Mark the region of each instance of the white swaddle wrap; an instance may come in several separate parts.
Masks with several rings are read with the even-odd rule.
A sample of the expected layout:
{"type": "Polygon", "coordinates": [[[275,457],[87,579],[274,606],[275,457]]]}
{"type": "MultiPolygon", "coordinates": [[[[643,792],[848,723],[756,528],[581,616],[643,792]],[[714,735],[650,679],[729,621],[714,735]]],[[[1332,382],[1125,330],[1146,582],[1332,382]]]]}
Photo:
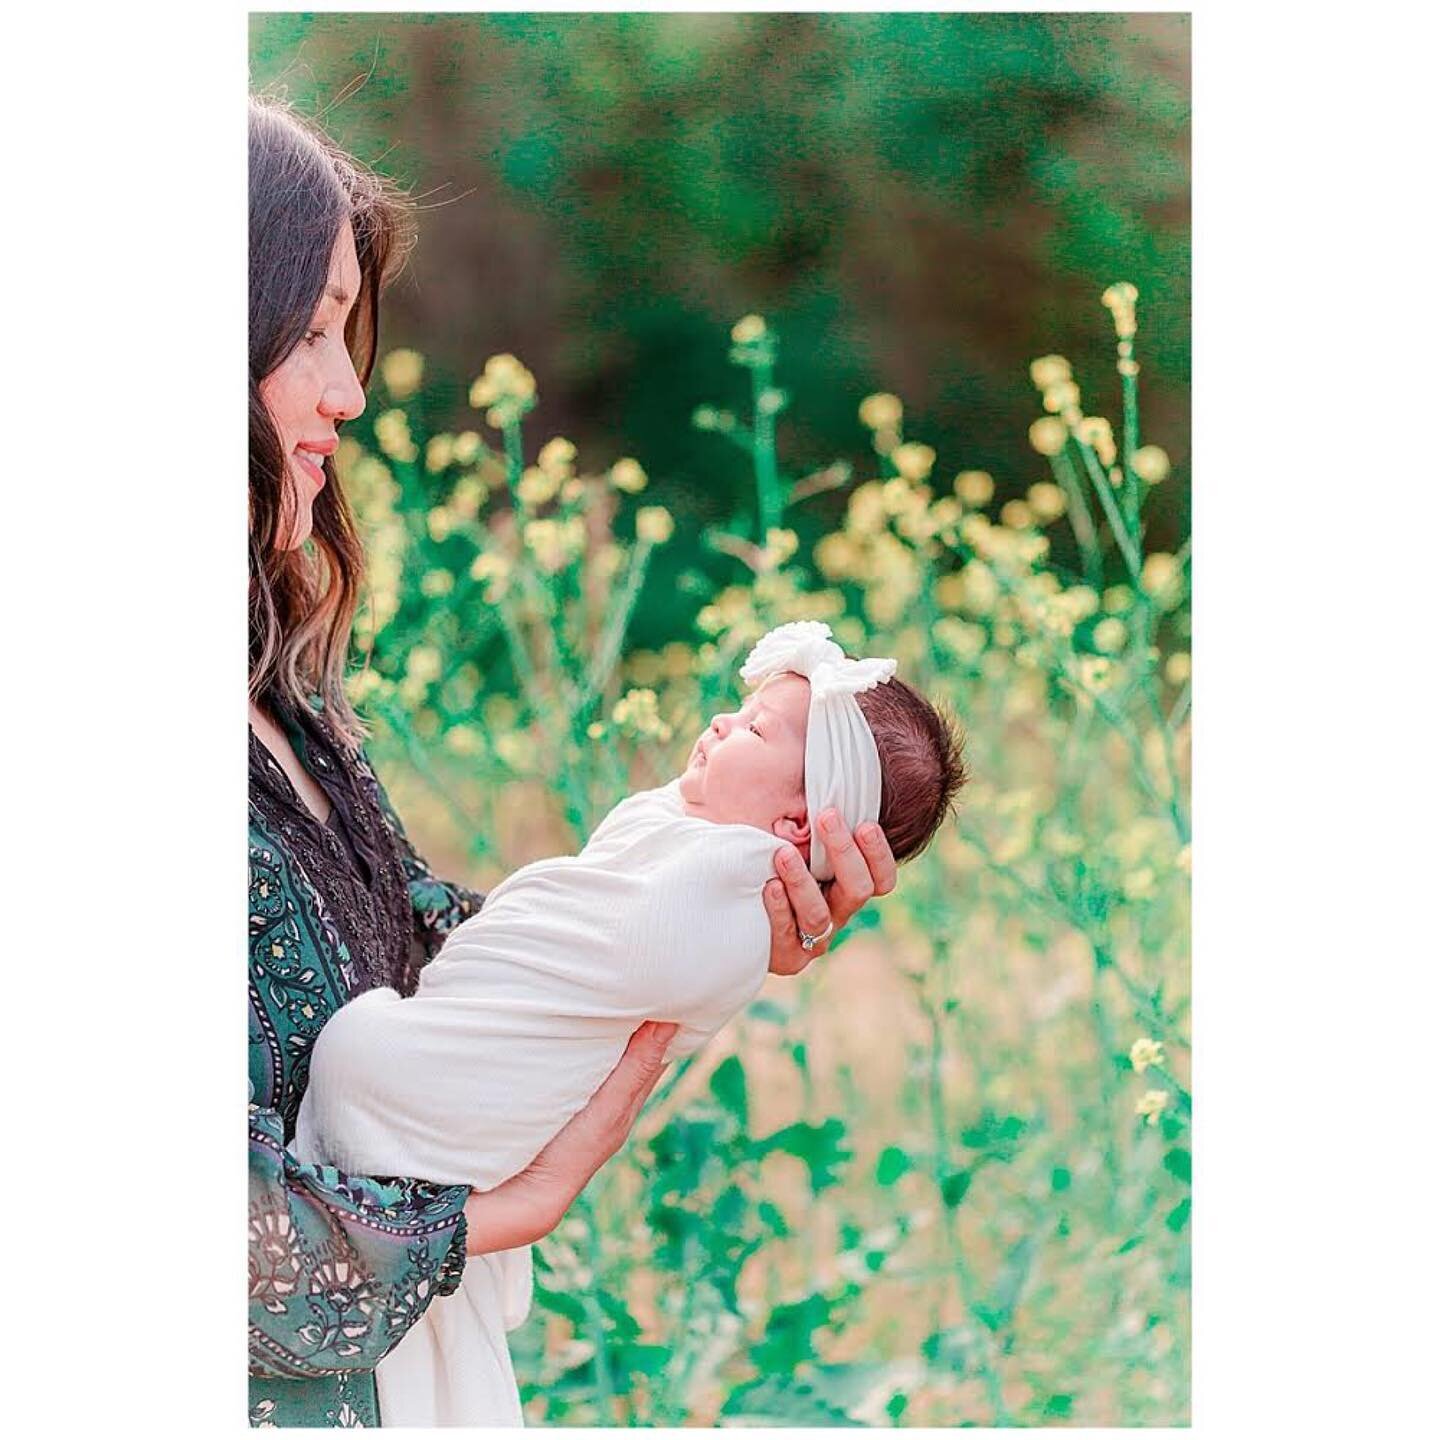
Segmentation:
{"type": "MultiPolygon", "coordinates": [[[[460,925],[422,973],[413,998],[379,988],[341,1007],[318,1036],[292,1150],[302,1161],[330,1163],[357,1173],[408,1176],[489,1189],[523,1168],[611,1073],[635,1027],[649,1018],[680,1024],[670,1055],[693,1053],[756,994],[766,974],[771,934],[759,891],[772,875],[776,837],[756,827],[716,823],[685,816],[677,781],[624,799],[610,811],[578,856],[542,859],[515,872],[489,894],[480,913],[460,925]]],[[[376,1371],[384,1425],[522,1424],[504,1331],[523,1321],[530,1300],[530,1251],[526,1248],[470,1259],[458,1293],[435,1299],[376,1371]]]]}

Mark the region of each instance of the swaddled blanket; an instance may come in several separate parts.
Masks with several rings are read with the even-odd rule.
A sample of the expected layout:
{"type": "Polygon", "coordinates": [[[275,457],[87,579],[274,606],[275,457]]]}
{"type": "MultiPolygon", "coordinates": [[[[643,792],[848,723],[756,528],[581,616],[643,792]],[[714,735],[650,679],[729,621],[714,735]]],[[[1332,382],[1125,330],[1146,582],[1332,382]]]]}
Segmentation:
{"type": "MultiPolygon", "coordinates": [[[[693,1053],[756,994],[766,973],[771,932],[759,892],[772,874],[777,838],[757,827],[709,822],[685,815],[677,781],[629,797],[612,808],[578,856],[548,858],[521,868],[491,892],[479,913],[458,927],[422,974],[413,998],[375,989],[344,1006],[320,1032],[293,1148],[298,1157],[362,1173],[403,1175],[488,1189],[522,1169],[584,1103],[613,1069],[634,1029],[647,1018],[680,1024],[670,1055],[693,1053]]],[[[503,1331],[521,1323],[530,1304],[529,1248],[472,1258],[458,1293],[435,1300],[376,1371],[384,1424],[521,1424],[520,1407],[503,1331]]]]}

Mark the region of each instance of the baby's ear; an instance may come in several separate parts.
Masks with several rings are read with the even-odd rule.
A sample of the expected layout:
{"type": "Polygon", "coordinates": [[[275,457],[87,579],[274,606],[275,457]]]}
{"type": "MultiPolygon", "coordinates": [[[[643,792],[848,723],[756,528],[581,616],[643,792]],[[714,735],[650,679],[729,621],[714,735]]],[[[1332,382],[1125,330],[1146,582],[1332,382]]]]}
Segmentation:
{"type": "Polygon", "coordinates": [[[772,831],[777,837],[787,841],[802,850],[807,847],[811,838],[811,832],[807,814],[803,810],[798,813],[790,813],[782,816],[773,823],[772,831]]]}

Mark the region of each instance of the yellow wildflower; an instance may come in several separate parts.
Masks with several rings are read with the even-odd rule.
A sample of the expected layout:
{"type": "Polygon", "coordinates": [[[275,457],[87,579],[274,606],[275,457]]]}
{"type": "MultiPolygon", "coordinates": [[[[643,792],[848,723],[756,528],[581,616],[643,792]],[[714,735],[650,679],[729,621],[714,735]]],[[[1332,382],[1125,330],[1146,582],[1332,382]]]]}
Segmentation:
{"type": "Polygon", "coordinates": [[[442,667],[441,657],[435,646],[423,644],[412,648],[407,656],[406,665],[407,677],[418,682],[427,683],[439,678],[442,667]]]}
{"type": "Polygon", "coordinates": [[[547,503],[555,497],[560,485],[560,478],[556,473],[533,466],[525,469],[516,488],[517,496],[523,504],[531,508],[536,508],[547,503]]]}
{"type": "Polygon", "coordinates": [[[943,576],[934,583],[933,592],[936,602],[942,609],[952,611],[961,608],[963,602],[965,581],[959,571],[943,576]]]}
{"type": "Polygon", "coordinates": [[[540,568],[547,573],[554,574],[566,567],[583,545],[583,531],[577,536],[571,526],[562,524],[554,518],[528,521],[524,526],[523,535],[525,545],[534,555],[540,568]]]}
{"type": "Polygon", "coordinates": [[[562,479],[568,476],[577,454],[576,448],[572,442],[563,437],[554,437],[542,447],[537,457],[537,465],[545,472],[555,474],[562,479]]]}
{"type": "Polygon", "coordinates": [[[1042,481],[1031,485],[1028,489],[1026,499],[1035,518],[1040,524],[1049,524],[1064,514],[1067,506],[1067,498],[1064,491],[1057,483],[1042,481]]]}
{"type": "Polygon", "coordinates": [[[1078,438],[1094,450],[1103,465],[1109,466],[1114,464],[1117,452],[1112,430],[1109,421],[1103,417],[1095,416],[1087,416],[1082,419],[1077,428],[1078,438]]]}
{"type": "Polygon", "coordinates": [[[1164,673],[1166,681],[1172,685],[1181,685],[1191,676],[1191,657],[1188,652],[1178,651],[1169,656],[1165,662],[1164,673]]]}
{"type": "Polygon", "coordinates": [[[390,459],[404,463],[413,463],[418,456],[418,451],[411,438],[407,416],[403,410],[391,409],[378,416],[374,426],[376,438],[383,453],[390,459]]]}
{"type": "Polygon", "coordinates": [[[1070,364],[1065,357],[1058,355],[1047,355],[1032,361],[1029,368],[1032,381],[1037,389],[1044,390],[1055,384],[1069,380],[1072,372],[1070,364]]]}
{"type": "Polygon", "coordinates": [[[1180,563],[1173,554],[1166,552],[1152,552],[1144,561],[1141,573],[1141,588],[1163,608],[1168,609],[1179,603],[1182,593],[1182,573],[1180,563]]]}
{"type": "Polygon", "coordinates": [[[647,506],[640,509],[636,516],[636,537],[655,545],[664,544],[670,539],[674,529],[673,518],[664,506],[647,506]]]}
{"type": "Polygon", "coordinates": [[[1128,586],[1118,584],[1106,588],[1103,594],[1102,601],[1104,609],[1109,613],[1124,613],[1132,607],[1134,598],[1133,593],[1128,586]]]}
{"type": "Polygon", "coordinates": [[[984,506],[992,499],[994,492],[994,481],[988,472],[977,470],[968,470],[959,473],[954,480],[953,487],[956,494],[964,504],[975,506],[984,506]]]}
{"type": "Polygon", "coordinates": [[[535,743],[527,733],[516,731],[505,731],[498,735],[494,742],[495,751],[502,761],[514,771],[522,772],[528,769],[534,761],[537,752],[535,743]]]}
{"type": "Polygon", "coordinates": [[[585,491],[585,482],[578,477],[572,476],[563,483],[561,490],[561,499],[567,504],[572,505],[581,498],[585,491]]]}
{"type": "Polygon", "coordinates": [[[459,723],[445,732],[444,741],[447,748],[460,755],[472,756],[483,752],[483,742],[478,732],[471,726],[459,723]]]}
{"type": "Polygon", "coordinates": [[[482,443],[477,431],[467,430],[455,436],[453,458],[457,464],[470,464],[478,457],[482,448],[482,443]]]}
{"type": "Polygon", "coordinates": [[[423,357],[414,349],[402,348],[388,352],[381,361],[381,375],[388,393],[396,400],[405,400],[419,388],[423,375],[423,357]]]}
{"type": "Polygon", "coordinates": [[[606,728],[602,722],[594,721],[587,726],[587,736],[592,739],[600,739],[604,734],[606,728]]]}
{"type": "Polygon", "coordinates": [[[1135,1073],[1143,1073],[1150,1066],[1163,1064],[1165,1059],[1163,1043],[1147,1036],[1136,1039],[1130,1050],[1130,1059],[1135,1073]]]}
{"type": "Polygon", "coordinates": [[[1027,529],[1034,523],[1034,517],[1029,505],[1024,500],[1012,499],[1001,508],[1000,517],[1003,524],[1013,529],[1027,529]]]}
{"type": "Polygon", "coordinates": [[[943,616],[934,623],[934,636],[958,658],[966,662],[972,662],[979,658],[986,646],[987,636],[983,627],[951,616],[943,616]]]}
{"type": "Polygon", "coordinates": [[[860,549],[851,538],[842,532],[833,532],[824,536],[815,546],[814,555],[816,563],[826,578],[832,580],[848,578],[854,571],[861,558],[860,549]]]}
{"type": "Polygon", "coordinates": [[[1045,388],[1042,395],[1042,401],[1045,409],[1053,414],[1059,414],[1078,406],[1080,401],[1080,391],[1078,385],[1072,380],[1061,380],[1045,388]]]}
{"type": "Polygon", "coordinates": [[[451,463],[454,457],[454,436],[443,433],[434,436],[426,443],[425,464],[427,471],[433,474],[446,469],[451,463]]]}
{"type": "Polygon", "coordinates": [[[627,456],[616,461],[609,471],[609,479],[617,490],[632,494],[638,493],[646,487],[648,480],[646,473],[636,460],[627,456]]]}
{"type": "Polygon", "coordinates": [[[641,736],[654,736],[660,738],[668,738],[670,727],[664,723],[659,714],[656,694],[653,689],[646,687],[629,690],[613,707],[611,717],[613,723],[641,736]]]}
{"type": "Polygon", "coordinates": [[[766,535],[765,558],[768,563],[775,566],[782,565],[795,554],[798,548],[798,538],[793,530],[787,529],[771,528],[766,535]]]}
{"type": "Polygon", "coordinates": [[[1171,467],[1167,452],[1158,445],[1147,445],[1138,449],[1133,456],[1133,467],[1138,477],[1148,484],[1158,484],[1168,476],[1171,467]]]}
{"type": "Polygon", "coordinates": [[[505,581],[511,572],[511,563],[508,557],[493,551],[484,551],[477,555],[471,564],[469,572],[471,577],[478,581],[505,581]]]}
{"type": "Polygon", "coordinates": [[[877,534],[884,526],[886,511],[882,481],[869,481],[859,486],[852,492],[847,506],[846,529],[861,536],[877,534]]]}
{"type": "Polygon", "coordinates": [[[1052,414],[1041,417],[1032,423],[1029,430],[1029,439],[1033,448],[1043,456],[1057,456],[1064,448],[1068,438],[1068,431],[1064,423],[1052,414]]]}
{"type": "Polygon", "coordinates": [[[1100,656],[1084,656],[1079,659],[1076,665],[1076,672],[1081,685],[1085,690],[1098,693],[1108,688],[1113,683],[1114,669],[1112,661],[1100,656]]]}
{"type": "Polygon", "coordinates": [[[474,520],[478,515],[480,508],[488,497],[488,489],[476,472],[466,472],[456,483],[447,504],[458,520],[474,520]]]}
{"type": "Polygon", "coordinates": [[[899,425],[903,415],[903,406],[899,398],[887,392],[879,392],[868,396],[860,403],[859,418],[866,427],[872,430],[891,430],[899,425]]]}
{"type": "Polygon", "coordinates": [[[439,598],[453,591],[454,577],[449,570],[433,569],[425,573],[421,581],[421,591],[427,598],[439,598]]]}
{"type": "Polygon", "coordinates": [[[440,543],[447,539],[456,529],[456,516],[447,506],[436,506],[427,513],[427,529],[433,541],[440,543]]]}
{"type": "Polygon", "coordinates": [[[487,423],[497,429],[516,419],[533,405],[536,394],[535,378],[515,356],[506,353],[490,357],[486,362],[483,374],[472,383],[468,399],[473,408],[485,410],[487,423]]]}
{"type": "Polygon", "coordinates": [[[994,609],[1000,593],[998,581],[989,566],[980,560],[973,560],[966,563],[961,569],[958,577],[961,583],[961,608],[972,615],[989,615],[994,609]]]}
{"type": "Polygon", "coordinates": [[[738,344],[748,344],[756,342],[766,334],[766,323],[760,315],[750,314],[744,317],[733,326],[731,333],[732,341],[738,344]]]}
{"type": "Polygon", "coordinates": [[[1097,623],[1092,632],[1092,640],[1095,648],[1103,654],[1114,654],[1123,649],[1128,637],[1126,626],[1118,618],[1110,616],[1097,623]]]}
{"type": "Polygon", "coordinates": [[[1168,1092],[1161,1090],[1150,1090],[1145,1092],[1136,1105],[1135,1110],[1136,1115],[1144,1118],[1148,1125],[1155,1127],[1162,1112],[1167,1108],[1169,1101],[1168,1092]]]}
{"type": "Polygon", "coordinates": [[[1114,320],[1117,336],[1123,340],[1132,337],[1136,332],[1135,307],[1139,292],[1130,282],[1120,282],[1107,287],[1102,296],[1102,304],[1111,311],[1114,320]]]}
{"type": "Polygon", "coordinates": [[[1084,585],[1069,586],[1059,598],[1058,602],[1072,621],[1077,623],[1096,613],[1099,603],[1096,593],[1091,587],[1084,585]]]}
{"type": "Polygon", "coordinates": [[[920,482],[927,478],[933,468],[937,454],[931,446],[913,442],[898,446],[892,453],[890,457],[900,475],[913,482],[920,482]]]}

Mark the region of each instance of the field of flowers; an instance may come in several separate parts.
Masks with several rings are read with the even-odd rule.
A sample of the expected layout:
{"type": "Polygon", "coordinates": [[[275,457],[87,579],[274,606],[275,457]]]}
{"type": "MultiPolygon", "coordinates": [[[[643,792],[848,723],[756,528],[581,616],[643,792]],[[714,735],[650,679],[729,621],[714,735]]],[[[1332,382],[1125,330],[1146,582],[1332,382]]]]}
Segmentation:
{"type": "Polygon", "coordinates": [[[512,1339],[529,1419],[542,1424],[842,1425],[1185,1424],[1189,1414],[1189,556],[1145,549],[1146,497],[1172,479],[1167,454],[1140,436],[1135,288],[1121,282],[1103,293],[1117,337],[1117,421],[1103,419],[1061,355],[1034,360],[1037,419],[1014,446],[1017,477],[1044,456],[1050,476],[998,507],[994,477],[907,435],[900,397],[856,395],[863,458],[793,465],[777,452],[784,338],[750,314],[730,334],[737,387],[689,418],[753,477],[753,507],[703,537],[709,563],[681,571],[674,587],[646,583],[653,555],[679,538],[638,456],[593,473],[567,439],[526,435],[537,380],[515,356],[492,356],[469,391],[475,428],[430,431],[427,415],[455,413],[457,397],[428,394],[421,355],[392,350],[338,460],[370,555],[353,695],[374,729],[369,748],[413,837],[440,871],[485,886],[539,855],[574,849],[618,797],[676,774],[698,728],[738,694],[737,666],[755,638],[785,619],[824,618],[850,653],[897,656],[902,677],[948,704],[966,727],[972,776],[957,818],[801,979],[776,979],[713,1046],[666,1077],[624,1153],[605,1169],[539,1254],[536,1311],[512,1339]],[[656,651],[626,641],[637,607],[674,614],[673,639],[656,651]]]}

